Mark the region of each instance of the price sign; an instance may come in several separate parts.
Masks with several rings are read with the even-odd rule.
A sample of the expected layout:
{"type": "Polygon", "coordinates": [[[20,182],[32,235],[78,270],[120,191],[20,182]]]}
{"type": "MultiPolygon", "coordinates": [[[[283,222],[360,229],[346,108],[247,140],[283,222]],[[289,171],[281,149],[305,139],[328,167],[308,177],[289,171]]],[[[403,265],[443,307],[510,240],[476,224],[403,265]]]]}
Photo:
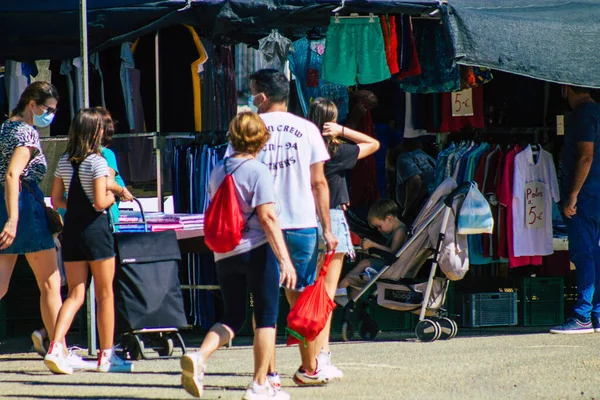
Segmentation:
{"type": "Polygon", "coordinates": [[[452,115],[453,117],[470,116],[474,115],[473,109],[472,98],[472,89],[469,88],[458,92],[452,92],[451,99],[452,115]]]}
{"type": "Polygon", "coordinates": [[[545,224],[544,219],[546,218],[545,201],[545,186],[543,182],[532,181],[525,184],[525,224],[526,228],[531,229],[545,228],[545,224]]]}

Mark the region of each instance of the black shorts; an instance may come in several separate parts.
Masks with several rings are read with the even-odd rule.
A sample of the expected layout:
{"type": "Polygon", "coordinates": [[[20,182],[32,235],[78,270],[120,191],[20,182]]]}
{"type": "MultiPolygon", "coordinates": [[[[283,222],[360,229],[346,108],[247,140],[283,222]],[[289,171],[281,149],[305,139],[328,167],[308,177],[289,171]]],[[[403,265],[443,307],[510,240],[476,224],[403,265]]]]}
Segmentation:
{"type": "Polygon", "coordinates": [[[106,213],[103,213],[91,224],[85,228],[79,229],[65,225],[61,241],[63,262],[92,261],[102,260],[114,257],[114,239],[108,224],[108,218],[106,213]]]}

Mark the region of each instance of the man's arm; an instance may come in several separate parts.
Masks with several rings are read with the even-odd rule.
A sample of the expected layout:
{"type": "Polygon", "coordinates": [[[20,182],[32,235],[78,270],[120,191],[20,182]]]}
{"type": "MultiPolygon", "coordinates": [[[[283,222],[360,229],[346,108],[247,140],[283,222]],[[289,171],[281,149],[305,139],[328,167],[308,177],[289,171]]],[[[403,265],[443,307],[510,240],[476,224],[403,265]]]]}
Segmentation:
{"type": "Polygon", "coordinates": [[[323,229],[323,236],[327,247],[327,251],[333,251],[337,247],[338,241],[332,232],[330,218],[329,208],[330,204],[329,189],[324,173],[324,166],[323,162],[318,162],[310,165],[311,177],[311,185],[316,207],[317,214],[323,229]]]}
{"type": "Polygon", "coordinates": [[[577,197],[589,173],[593,161],[594,151],[594,142],[578,142],[577,144],[578,156],[570,191],[568,196],[563,206],[565,214],[569,218],[576,213],[577,197]]]}
{"type": "Polygon", "coordinates": [[[418,200],[422,184],[421,175],[414,175],[406,181],[405,190],[405,197],[403,205],[403,216],[405,216],[412,208],[418,200]]]}

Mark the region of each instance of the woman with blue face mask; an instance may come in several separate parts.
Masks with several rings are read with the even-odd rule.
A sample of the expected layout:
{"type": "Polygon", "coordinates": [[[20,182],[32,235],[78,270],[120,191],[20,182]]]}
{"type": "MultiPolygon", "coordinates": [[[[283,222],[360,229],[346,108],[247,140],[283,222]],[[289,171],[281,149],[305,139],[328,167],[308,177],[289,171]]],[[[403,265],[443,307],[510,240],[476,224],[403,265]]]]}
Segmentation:
{"type": "MultiPolygon", "coordinates": [[[[54,330],[58,312],[62,303],[60,292],[61,280],[57,265],[57,255],[53,235],[49,228],[43,203],[44,196],[39,187],[39,183],[47,172],[47,165],[36,128],[47,127],[52,121],[57,108],[58,96],[56,88],[48,82],[38,81],[28,86],[22,94],[16,108],[12,110],[10,118],[0,126],[0,192],[2,196],[0,203],[0,300],[7,293],[10,280],[18,255],[24,254],[35,276],[41,294],[40,303],[42,320],[50,340],[54,338],[54,330]]],[[[40,339],[37,330],[32,337],[40,339]]]]}

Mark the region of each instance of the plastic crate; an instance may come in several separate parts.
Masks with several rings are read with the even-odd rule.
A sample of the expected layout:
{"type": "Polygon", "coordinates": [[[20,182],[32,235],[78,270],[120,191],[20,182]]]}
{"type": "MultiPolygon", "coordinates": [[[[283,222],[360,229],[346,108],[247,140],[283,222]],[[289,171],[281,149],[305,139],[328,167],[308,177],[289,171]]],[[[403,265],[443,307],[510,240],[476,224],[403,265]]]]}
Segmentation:
{"type": "Polygon", "coordinates": [[[519,290],[519,323],[524,326],[535,326],[554,325],[562,323],[564,319],[564,281],[562,277],[539,277],[535,278],[523,278],[520,283],[519,290]]]}
{"type": "Polygon", "coordinates": [[[517,325],[518,321],[517,314],[517,293],[485,293],[463,294],[463,318],[462,325],[466,327],[503,326],[517,325]]]}

